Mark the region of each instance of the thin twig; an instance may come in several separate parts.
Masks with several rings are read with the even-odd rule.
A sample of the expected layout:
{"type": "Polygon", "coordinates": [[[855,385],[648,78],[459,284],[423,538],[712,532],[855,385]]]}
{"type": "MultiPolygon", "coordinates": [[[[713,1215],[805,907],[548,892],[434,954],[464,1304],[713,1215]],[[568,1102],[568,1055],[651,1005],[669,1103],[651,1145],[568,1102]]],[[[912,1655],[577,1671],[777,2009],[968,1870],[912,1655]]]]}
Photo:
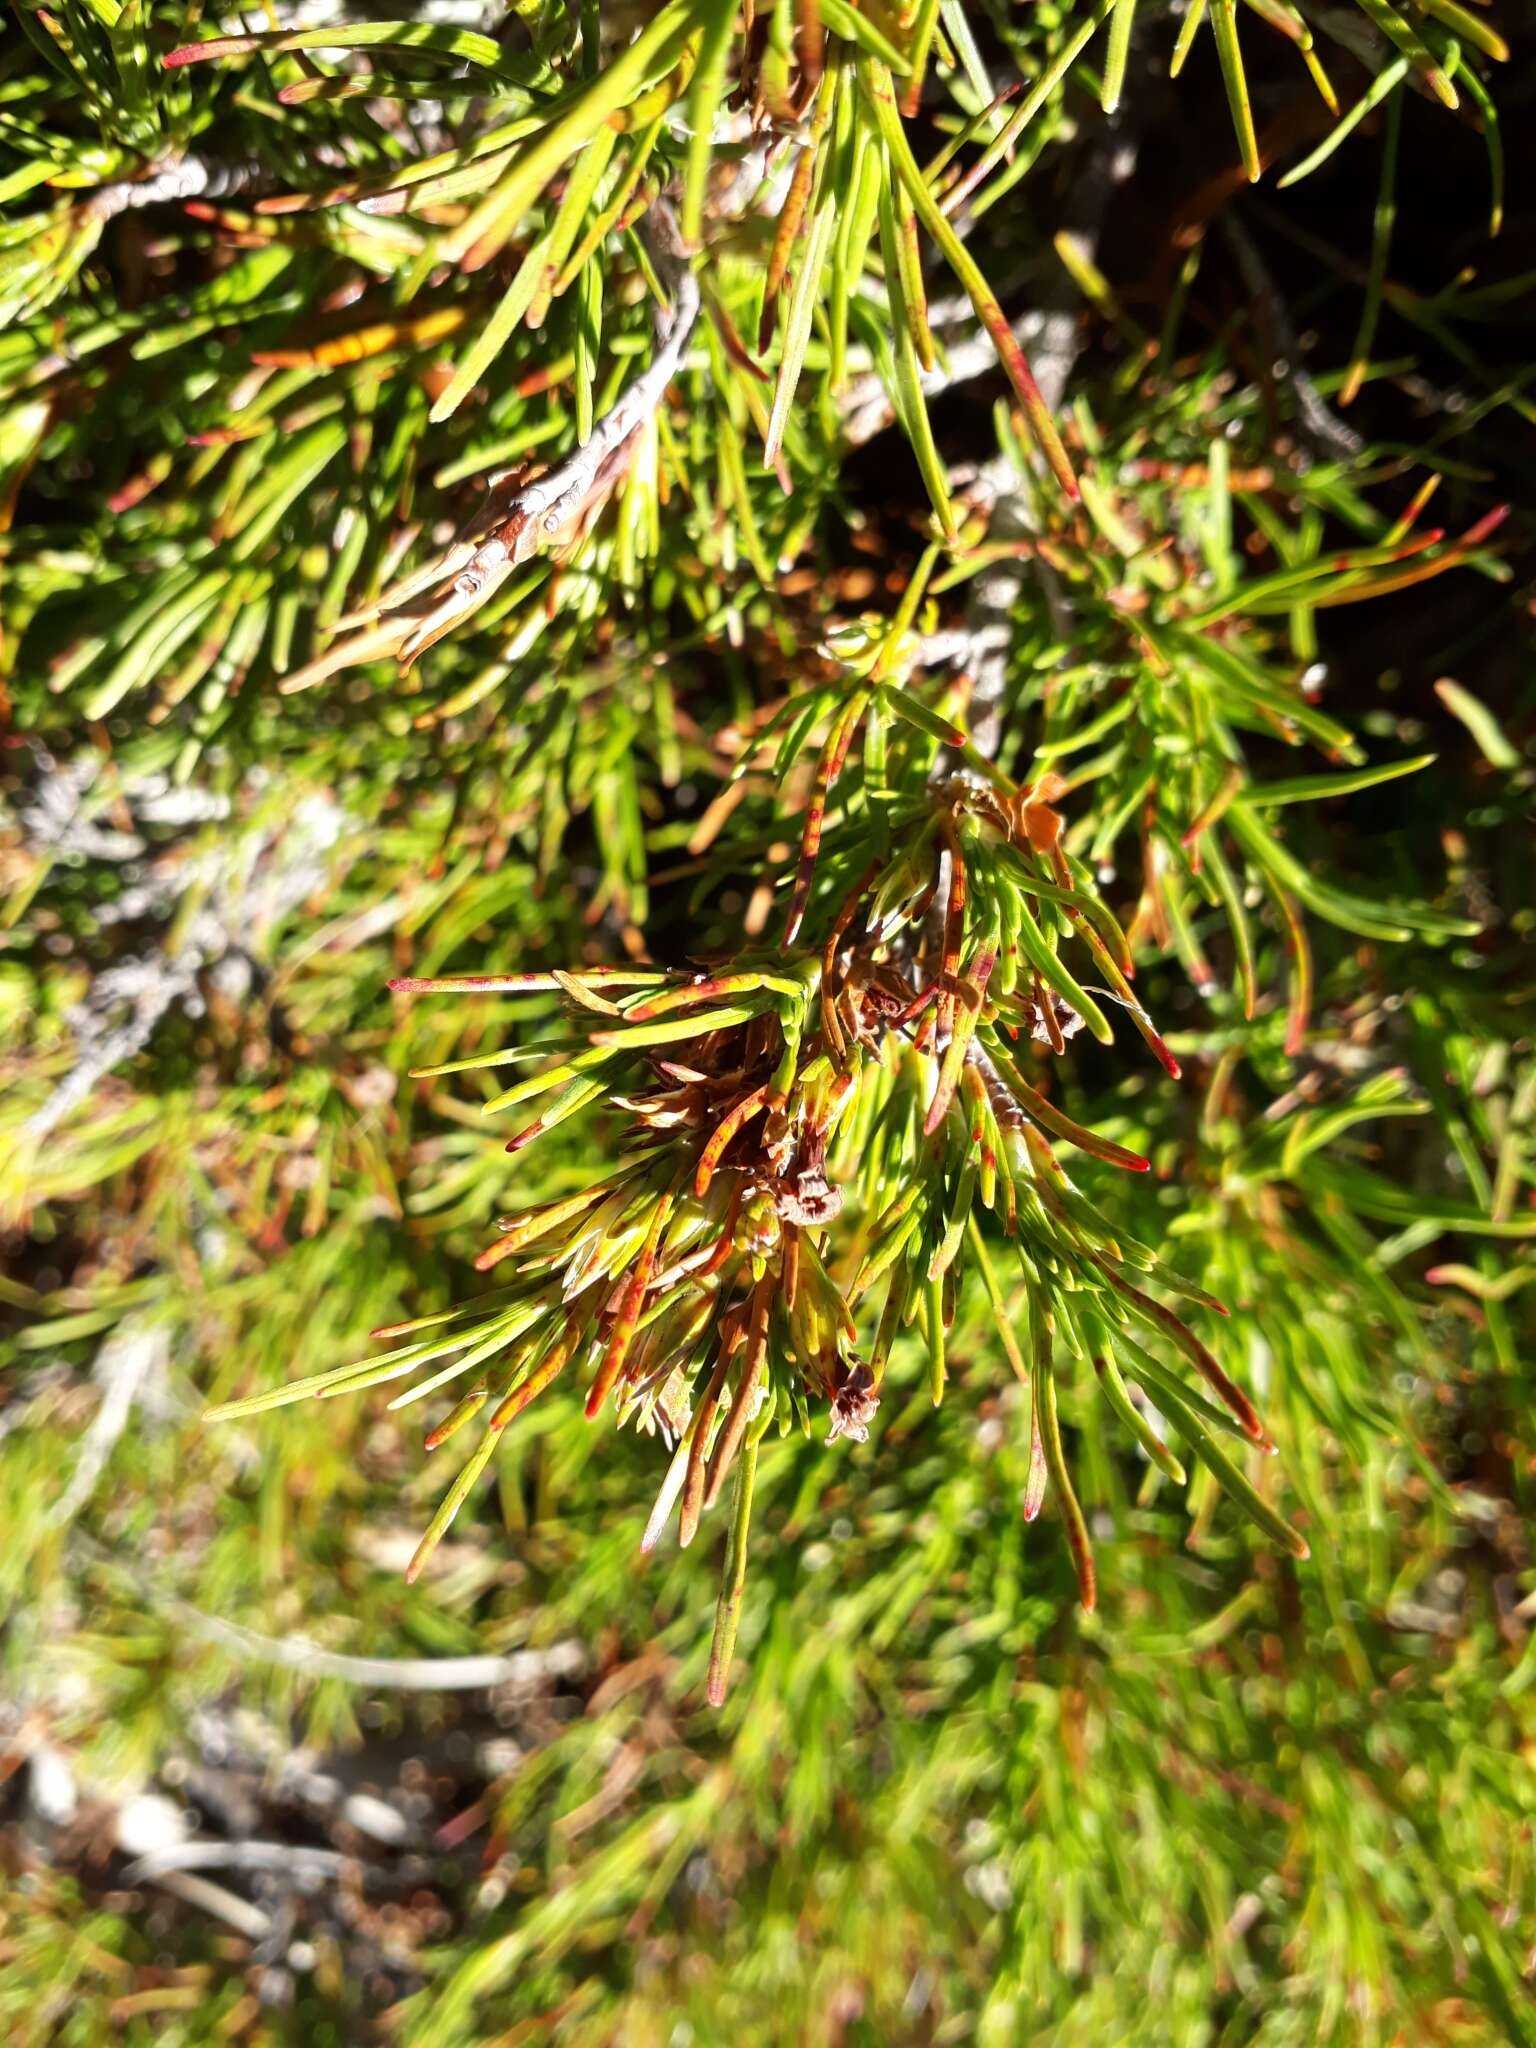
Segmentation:
{"type": "Polygon", "coordinates": [[[263,175],[255,164],[214,163],[196,155],[187,155],[137,180],[116,181],[96,188],[84,201],[85,210],[105,221],[126,212],[198,198],[222,198],[250,192],[263,175]]]}
{"type": "Polygon", "coordinates": [[[700,294],[670,202],[658,197],[642,223],[660,278],[672,297],[656,313],[657,345],[653,358],[596,425],[589,439],[558,467],[500,497],[496,487],[469,527],[439,556],[339,624],[349,630],[319,657],[282,681],[283,694],[293,694],[356,662],[393,655],[406,667],[483,606],[512,573],[542,547],[557,547],[576,534],[620,474],[630,440],[659,409],[667,388],[684,361],[700,309],[700,294]]]}
{"type": "Polygon", "coordinates": [[[350,1684],[413,1692],[482,1690],[505,1684],[526,1686],[545,1679],[574,1676],[586,1667],[584,1648],[573,1639],[552,1645],[548,1650],[438,1658],[369,1658],[328,1651],[300,1636],[272,1637],[203,1612],[177,1600],[175,1611],[195,1632],[240,1657],[275,1665],[311,1678],[333,1678],[350,1684]]]}
{"type": "Polygon", "coordinates": [[[190,1873],[172,1872],[164,1876],[148,1880],[193,1906],[222,1920],[247,1939],[259,1943],[272,1932],[273,1921],[265,1911],[211,1881],[190,1873]]]}
{"type": "Polygon", "coordinates": [[[103,1345],[93,1364],[92,1378],[102,1390],[99,1408],[82,1441],[78,1461],[68,1486],[48,1512],[48,1525],[54,1529],[67,1525],[87,1501],[147,1382],[164,1371],[169,1355],[169,1336],[165,1328],[129,1317],[103,1345]]]}
{"type": "Polygon", "coordinates": [[[580,515],[600,482],[604,471],[639,427],[658,410],[666,389],[680,367],[699,314],[700,292],[685,251],[677,218],[666,199],[657,199],[648,211],[644,226],[662,277],[672,295],[672,306],[657,309],[658,347],[649,365],[625,390],[585,444],[554,470],[519,490],[491,535],[479,548],[464,573],[486,573],[505,558],[514,566],[531,556],[541,539],[553,538],[580,515]]]}
{"type": "Polygon", "coordinates": [[[225,1869],[243,1872],[280,1872],[298,1882],[339,1877],[357,1861],[335,1850],[279,1842],[206,1840],[170,1843],[137,1859],[123,1872],[123,1882],[128,1885],[155,1881],[172,1872],[213,1869],[225,1869]]]}
{"type": "Polygon", "coordinates": [[[1223,215],[1222,228],[1235,255],[1246,286],[1269,328],[1276,350],[1273,372],[1276,381],[1287,385],[1294,396],[1300,423],[1314,444],[1320,444],[1329,458],[1355,459],[1366,446],[1363,437],[1337,417],[1326,404],[1302,362],[1300,344],[1279,291],[1253,239],[1234,213],[1223,215]]]}

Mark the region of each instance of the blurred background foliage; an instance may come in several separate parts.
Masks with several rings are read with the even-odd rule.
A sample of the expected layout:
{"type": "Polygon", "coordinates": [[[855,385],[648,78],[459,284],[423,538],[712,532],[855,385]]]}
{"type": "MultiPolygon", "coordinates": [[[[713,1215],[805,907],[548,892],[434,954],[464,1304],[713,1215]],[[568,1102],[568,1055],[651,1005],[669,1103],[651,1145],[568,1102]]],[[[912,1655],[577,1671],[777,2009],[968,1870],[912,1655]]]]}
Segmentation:
{"type": "Polygon", "coordinates": [[[1536,2041],[1536,1570],[1530,1552],[1536,1070],[1533,890],[1531,36],[1517,9],[1412,6],[860,5],[699,5],[274,12],[259,30],[140,0],[20,0],[0,63],[0,671],[9,719],[0,760],[0,1495],[5,1501],[0,2023],[15,2042],[804,2043],[1498,2043],[1536,2041]],[[1310,1541],[1306,1563],[1274,1550],[1198,1464],[1186,1490],[1160,1476],[1088,1374],[1061,1377],[1062,1428],[1099,1563],[1099,1609],[1085,1615],[1055,1509],[1026,1526],[1030,1414],[974,1275],[959,1289],[940,1409],[920,1338],[902,1335],[869,1444],[764,1440],[735,1687],[718,1713],[703,1698],[723,1529],[637,1557],[665,1454],[653,1437],[592,1427],[567,1389],[530,1408],[416,1584],[401,1575],[446,1481],[384,1389],[209,1428],[202,1409],[358,1358],[374,1330],[462,1299],[496,1215],[584,1185],[616,1125],[565,1125],[510,1162],[463,1084],[406,1073],[485,1052],[537,1004],[402,1003],[388,979],[729,951],[793,880],[814,749],[776,781],[757,737],[874,646],[917,679],[931,720],[994,717],[1005,770],[1060,774],[1067,846],[1128,928],[1181,1078],[1080,1035],[1056,1070],[1063,1109],[1152,1162],[1142,1177],[1075,1160],[1093,1202],[1231,1312],[1220,1350],[1279,1449],[1244,1465],[1310,1541]],[[444,544],[508,465],[565,459],[652,349],[644,208],[669,188],[703,245],[704,311],[684,367],[587,533],[528,562],[417,667],[327,661],[391,582],[444,544]],[[1032,353],[1083,500],[1060,495],[1018,383],[986,339],[991,309],[1032,353]],[[1213,808],[1230,871],[1210,888],[1177,850],[1213,808]],[[163,60],[229,29],[211,61],[163,60]]]}

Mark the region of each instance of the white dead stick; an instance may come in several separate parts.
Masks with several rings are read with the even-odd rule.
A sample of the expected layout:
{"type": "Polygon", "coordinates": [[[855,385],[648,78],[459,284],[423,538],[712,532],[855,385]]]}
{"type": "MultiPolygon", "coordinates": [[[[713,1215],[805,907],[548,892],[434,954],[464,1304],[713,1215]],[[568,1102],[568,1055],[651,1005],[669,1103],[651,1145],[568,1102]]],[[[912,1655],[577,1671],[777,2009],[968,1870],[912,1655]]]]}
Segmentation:
{"type": "Polygon", "coordinates": [[[300,1636],[270,1637],[177,1601],[176,1612],[196,1633],[241,1657],[280,1666],[311,1678],[331,1678],[357,1685],[412,1692],[483,1690],[505,1684],[529,1685],[550,1678],[574,1676],[586,1667],[583,1646],[571,1639],[543,1651],[527,1650],[507,1654],[415,1659],[370,1658],[328,1651],[300,1636]]]}
{"type": "Polygon", "coordinates": [[[292,1877],[297,1883],[339,1877],[356,1861],[336,1851],[278,1842],[193,1840],[170,1844],[140,1857],[123,1872],[123,1881],[129,1885],[157,1881],[170,1873],[215,1869],[233,1870],[245,1873],[278,1872],[292,1877]]]}
{"type": "Polygon", "coordinates": [[[170,1350],[165,1329],[129,1318],[103,1344],[92,1367],[92,1378],[101,1389],[101,1403],[82,1441],[78,1461],[68,1486],[48,1512],[49,1527],[67,1526],[88,1499],[146,1384],[164,1371],[170,1350]]]}
{"type": "Polygon", "coordinates": [[[185,1872],[172,1872],[150,1881],[192,1906],[222,1920],[247,1939],[257,1943],[272,1933],[273,1923],[269,1915],[256,1906],[207,1879],[185,1872]]]}

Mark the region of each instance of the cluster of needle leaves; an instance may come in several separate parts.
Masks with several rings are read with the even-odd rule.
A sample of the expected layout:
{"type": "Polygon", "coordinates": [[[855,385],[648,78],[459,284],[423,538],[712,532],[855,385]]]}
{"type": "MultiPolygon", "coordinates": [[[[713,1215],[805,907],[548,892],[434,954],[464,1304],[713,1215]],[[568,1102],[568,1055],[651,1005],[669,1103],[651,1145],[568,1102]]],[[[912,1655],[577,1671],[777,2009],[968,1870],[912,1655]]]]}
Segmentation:
{"type": "MultiPolygon", "coordinates": [[[[1057,1156],[1061,1145],[1104,1165],[1145,1173],[1150,1160],[1077,1122],[1053,1100],[1049,1069],[1080,1030],[1112,1043],[1104,1001],[1126,1017],[1172,1080],[1181,1069],[1135,990],[1133,950],[1053,807],[1066,786],[1054,769],[1021,786],[897,674],[940,544],[916,567],[894,624],[849,624],[826,650],[827,682],[792,694],[743,745],[738,785],[767,757],[780,803],[809,755],[799,858],[782,873],[783,943],[767,955],[737,949],[717,968],[611,967],[396,980],[403,994],[554,995],[564,1006],[556,1034],[414,1070],[422,1080],[533,1061],[534,1071],[483,1102],[486,1113],[536,1108],[506,1149],[516,1155],[584,1111],[617,1112],[629,1163],[573,1192],[505,1217],[479,1268],[515,1261],[514,1278],[468,1304],[377,1332],[389,1345],[377,1354],[227,1405],[237,1415],[410,1377],[396,1407],[470,1383],[426,1436],[431,1451],[473,1424],[481,1432],[412,1559],[412,1577],[431,1555],[509,1426],[569,1367],[587,1375],[586,1416],[604,1409],[675,1446],[642,1546],[653,1549],[675,1508],[685,1549],[734,1472],[731,1531],[711,1662],[710,1697],[723,1699],[743,1588],[758,1445],[769,1428],[865,1437],[899,1332],[917,1326],[938,1404],[961,1280],[980,1280],[994,1314],[999,1352],[1028,1391],[1030,1460],[1022,1512],[1034,1520],[1051,1485],[1088,1609],[1097,1601],[1091,1542],[1062,1449],[1055,1374],[1091,1368],[1115,1415],[1159,1472],[1181,1483],[1186,1471],[1157,1429],[1159,1417],[1266,1533],[1300,1557],[1308,1545],[1222,1443],[1223,1434],[1272,1451],[1254,1407],[1186,1318],[1158,1296],[1223,1316],[1226,1308],[1093,1204],[1057,1156]],[[1004,1290],[1022,1281],[1022,1343],[1004,1290]]],[[[1361,758],[1349,734],[1276,683],[1221,627],[1235,608],[1218,600],[1167,631],[1204,745],[1164,746],[1173,766],[1134,779],[1144,881],[1135,921],[1167,942],[1171,926],[1200,991],[1215,985],[1176,880],[1207,893],[1236,963],[1235,1015],[1253,1021],[1261,1001],[1246,899],[1265,886],[1291,958],[1284,1050],[1301,1052],[1311,1027],[1312,975],[1302,907],[1367,938],[1452,940],[1480,926],[1448,912],[1359,898],[1309,875],[1262,820],[1268,809],[1386,781],[1421,762],[1250,785],[1237,735],[1253,725],[1361,758]]],[[[1255,581],[1304,609],[1344,601],[1461,563],[1483,535],[1348,551],[1255,581]]],[[[1386,1081],[1334,1116],[1328,1132],[1416,1107],[1386,1081]]],[[[1141,611],[1126,589],[1115,607],[1147,650],[1188,599],[1141,611]]],[[[1040,546],[1063,577],[1091,573],[1082,523],[1040,546]]],[[[707,822],[692,843],[734,869],[750,856],[707,822]]],[[[1131,686],[1088,737],[1141,721],[1131,686]]],[[[1153,688],[1174,671],[1147,661],[1153,688]]],[[[1121,521],[1104,498],[1098,525],[1121,521]]]]}
{"type": "MultiPolygon", "coordinates": [[[[1174,1076],[1180,1070],[1131,991],[1129,950],[1110,913],[1060,849],[1059,820],[1042,798],[923,776],[916,801],[892,800],[885,826],[906,849],[845,882],[863,847],[825,849],[828,876],[845,870],[837,912],[810,925],[797,889],[790,925],[816,945],[717,974],[626,968],[396,982],[407,991],[556,991],[570,1003],[564,1036],[418,1071],[426,1077],[552,1054],[484,1107],[547,1103],[507,1146],[514,1154],[588,1106],[604,1101],[630,1119],[627,1165],[577,1192],[503,1219],[481,1269],[515,1259],[517,1278],[461,1309],[380,1333],[400,1341],[382,1355],[231,1405],[236,1413],[425,1373],[404,1401],[472,1376],[472,1386],[427,1436],[430,1450],[487,1411],[483,1432],[412,1561],[415,1576],[508,1427],[571,1364],[596,1359],[585,1404],[590,1419],[614,1396],[619,1417],[677,1440],[643,1547],[654,1547],[676,1502],[684,1547],[736,1466],[734,1521],[711,1676],[711,1695],[722,1698],[742,1586],[757,1441],[828,1417],[828,1436],[866,1437],[898,1331],[919,1321],[938,1403],[960,1272],[974,1262],[995,1305],[1001,1348],[1031,1395],[1027,1520],[1038,1515],[1050,1474],[1089,1609],[1096,1599],[1091,1546],[1062,1452],[1052,1365],[1052,1333],[1100,1374],[1114,1408],[1166,1473],[1184,1471],[1126,1393],[1116,1349],[1202,1459],[1273,1534],[1301,1555],[1306,1547],[1212,1438],[1213,1426],[1270,1447],[1251,1405],[1188,1324],[1145,1289],[1158,1286],[1210,1310],[1220,1306],[1107,1221],[1063,1171],[1052,1137],[1117,1166],[1145,1172],[1149,1161],[1075,1123],[1035,1085],[1034,1047],[1059,1055],[1083,1023],[1108,1040],[1106,1017],[1059,953],[1076,939],[1174,1076]],[[1028,1289],[1030,1364],[1016,1341],[981,1226],[990,1211],[1028,1289]],[[1145,1349],[1151,1338],[1179,1353],[1217,1398],[1195,1390],[1145,1349]],[[881,1302],[867,1349],[856,1348],[865,1299],[881,1302]]],[[[839,721],[843,742],[864,709],[857,694],[839,721]]]]}
{"type": "MultiPolygon", "coordinates": [[[[1234,2041],[1526,2040],[1530,1713],[1528,1394],[1536,1112],[1529,1006],[1529,695],[1495,701],[1523,602],[1534,404],[1517,343],[1529,278],[1476,267],[1506,208],[1495,14],[1440,0],[1358,6],[688,0],[366,20],[329,5],[234,22],[192,6],[21,0],[0,64],[0,674],[14,731],[0,767],[0,1224],[6,1233],[0,1471],[21,1534],[0,1567],[17,1698],[109,1783],[142,1782],[228,1696],[339,1748],[406,1717],[272,1649],[287,1631],[384,1657],[583,1645],[583,1711],[553,1692],[469,1809],[492,1839],[479,1877],[443,1874],[475,1926],[428,1967],[433,1911],[379,1946],[404,2039],[459,2042],[485,2017],[580,2039],[843,2038],[857,2008],[873,2038],[1118,2039],[1156,1982],[1172,2032],[1234,2041]],[[1207,131],[1150,270],[1096,243],[1082,198],[1157,120],[1207,131]],[[1476,258],[1426,286],[1397,213],[1414,149],[1473,130],[1479,182],[1456,203],[1476,258]],[[1346,172],[1373,195],[1353,243],[1298,202],[1346,172]],[[718,1596],[687,1550],[722,1551],[718,1596]]],[[[20,1982],[79,1986],[81,2037],[186,2012],[186,2039],[267,2037],[264,1998],[197,1956],[169,1987],[133,1914],[89,1920],[56,1878],[0,1893],[20,1982]]],[[[317,1916],[297,2036],[358,2023],[343,1885],[317,1916]]],[[[20,2039],[59,2015],[29,1995],[7,2011],[20,2039]]]]}

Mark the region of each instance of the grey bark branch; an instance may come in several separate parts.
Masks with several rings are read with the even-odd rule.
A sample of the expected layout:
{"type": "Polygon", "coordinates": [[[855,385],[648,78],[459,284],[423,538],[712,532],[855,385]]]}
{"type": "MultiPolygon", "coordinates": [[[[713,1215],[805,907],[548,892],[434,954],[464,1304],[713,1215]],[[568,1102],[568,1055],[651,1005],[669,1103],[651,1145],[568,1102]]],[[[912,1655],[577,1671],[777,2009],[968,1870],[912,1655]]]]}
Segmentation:
{"type": "Polygon", "coordinates": [[[672,295],[671,307],[657,310],[658,347],[647,368],[627,387],[584,445],[552,472],[520,490],[505,522],[479,552],[488,558],[498,546],[510,545],[514,562],[533,552],[540,528],[545,538],[556,534],[580,512],[606,464],[659,407],[667,387],[681,367],[700,309],[700,291],[682,242],[679,226],[668,200],[657,199],[646,217],[646,235],[662,278],[672,295]]]}
{"type": "Polygon", "coordinates": [[[190,154],[138,180],[121,180],[99,187],[83,202],[87,211],[107,221],[123,213],[195,198],[220,198],[248,192],[263,174],[255,164],[218,163],[190,154]]]}
{"type": "Polygon", "coordinates": [[[515,568],[574,532],[616,477],[630,439],[661,406],[667,387],[683,365],[700,311],[700,294],[670,201],[661,196],[652,205],[642,225],[660,276],[672,298],[656,310],[657,347],[647,367],[632,381],[582,446],[554,469],[528,483],[493,482],[490,499],[456,541],[425,566],[339,624],[351,632],[279,685],[285,694],[305,689],[352,662],[393,654],[406,667],[485,604],[515,568]]]}
{"type": "MultiPolygon", "coordinates": [[[[176,1005],[195,1015],[200,1009],[199,976],[226,977],[232,991],[242,991],[250,978],[248,946],[301,903],[329,873],[329,856],[347,821],[329,797],[317,793],[303,802],[281,828],[239,836],[186,857],[170,847],[145,878],[95,910],[103,927],[149,917],[168,923],[190,894],[197,907],[179,922],[175,951],[163,940],[97,971],[84,998],[67,1013],[75,1038],[75,1064],[22,1126],[31,1142],[41,1142],[90,1095],[100,1081],[148,1046],[162,1018],[176,1005]]],[[[84,769],[51,772],[36,800],[21,813],[29,851],[41,858],[76,849],[100,858],[130,858],[146,849],[137,835],[117,834],[110,843],[79,811],[94,765],[88,756],[84,769]]],[[[136,820],[165,823],[223,814],[176,801],[185,793],[162,791],[154,780],[120,792],[136,820]]]]}

